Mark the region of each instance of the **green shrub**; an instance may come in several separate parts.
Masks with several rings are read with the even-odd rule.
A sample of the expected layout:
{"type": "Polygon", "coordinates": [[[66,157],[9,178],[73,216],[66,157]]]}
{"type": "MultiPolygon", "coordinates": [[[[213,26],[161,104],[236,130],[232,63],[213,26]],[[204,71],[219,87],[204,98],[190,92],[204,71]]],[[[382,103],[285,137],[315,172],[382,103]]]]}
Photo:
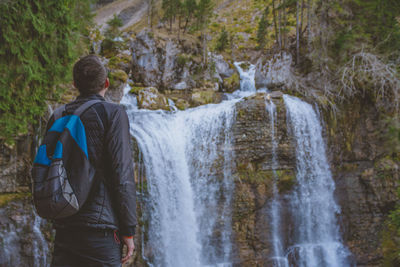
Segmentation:
{"type": "Polygon", "coordinates": [[[229,45],[229,37],[228,33],[224,27],[221,32],[217,40],[217,41],[215,49],[220,52],[226,49],[229,45]]]}
{"type": "Polygon", "coordinates": [[[80,38],[82,33],[87,34],[88,24],[91,18],[89,4],[89,0],[80,1],[76,0],[63,1],[45,0],[21,0],[17,1],[1,1],[0,6],[0,120],[0,140],[12,145],[16,137],[28,133],[31,126],[37,123],[47,107],[46,101],[59,99],[62,89],[56,85],[71,80],[71,65],[82,52],[84,45],[80,38]]]}

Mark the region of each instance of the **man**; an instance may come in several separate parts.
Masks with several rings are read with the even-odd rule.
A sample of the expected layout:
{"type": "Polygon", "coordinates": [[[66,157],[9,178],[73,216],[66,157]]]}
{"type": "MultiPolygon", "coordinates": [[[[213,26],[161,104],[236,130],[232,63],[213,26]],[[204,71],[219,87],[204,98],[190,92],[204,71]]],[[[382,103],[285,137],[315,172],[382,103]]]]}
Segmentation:
{"type": "MultiPolygon", "coordinates": [[[[87,101],[97,99],[102,101],[93,105],[80,116],[85,129],[87,138],[88,156],[91,163],[96,168],[95,180],[87,200],[78,212],[70,217],[55,220],[56,235],[53,256],[52,266],[56,267],[61,266],[120,266],[132,256],[134,248],[133,237],[136,223],[136,205],[134,176],[132,155],[130,143],[129,122],[126,112],[121,106],[105,101],[104,96],[109,86],[106,70],[96,55],[90,55],[81,59],[74,65],[73,72],[74,85],[80,93],[76,100],[67,104],[63,116],[71,114],[80,106],[87,101]],[[122,247],[124,243],[127,248],[126,256],[122,258],[122,247]],[[119,236],[122,240],[122,245],[119,236]]],[[[52,116],[48,124],[47,131],[54,121],[52,116]]]]}

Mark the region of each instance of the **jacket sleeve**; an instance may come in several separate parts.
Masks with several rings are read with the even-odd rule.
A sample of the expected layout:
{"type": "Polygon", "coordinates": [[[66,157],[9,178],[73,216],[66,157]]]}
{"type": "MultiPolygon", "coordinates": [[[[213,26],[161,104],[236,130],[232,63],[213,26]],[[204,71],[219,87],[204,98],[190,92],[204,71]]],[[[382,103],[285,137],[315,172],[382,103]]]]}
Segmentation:
{"type": "Polygon", "coordinates": [[[111,168],[110,172],[111,176],[110,182],[114,203],[115,211],[118,217],[120,232],[123,236],[129,236],[134,235],[135,227],[137,223],[136,214],[136,191],[134,177],[134,163],[132,157],[132,151],[130,142],[129,121],[126,112],[122,107],[117,107],[112,113],[109,122],[109,128],[106,135],[106,140],[107,148],[111,162],[111,168]]]}

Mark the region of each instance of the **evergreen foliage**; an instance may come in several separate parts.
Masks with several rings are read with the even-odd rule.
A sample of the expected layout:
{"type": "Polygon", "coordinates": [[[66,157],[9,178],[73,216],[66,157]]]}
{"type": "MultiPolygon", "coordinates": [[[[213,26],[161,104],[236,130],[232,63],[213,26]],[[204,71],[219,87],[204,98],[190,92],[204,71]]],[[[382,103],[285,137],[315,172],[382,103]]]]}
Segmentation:
{"type": "Polygon", "coordinates": [[[39,117],[43,114],[47,107],[46,100],[57,100],[62,90],[57,85],[71,79],[70,70],[71,64],[82,51],[78,48],[81,33],[86,33],[88,22],[90,17],[89,0],[80,1],[74,0],[55,1],[51,0],[21,0],[17,1],[8,1],[0,3],[0,120],[0,139],[12,145],[16,137],[28,133],[30,127],[39,121],[39,117]]]}
{"type": "Polygon", "coordinates": [[[123,26],[123,23],[121,19],[115,14],[114,14],[113,18],[107,21],[108,27],[106,32],[105,35],[107,38],[111,38],[111,39],[115,38],[119,36],[121,32],[120,33],[119,27],[123,26]]]}
{"type": "Polygon", "coordinates": [[[184,0],[183,5],[183,15],[185,19],[184,31],[187,27],[189,22],[194,18],[197,7],[197,5],[196,0],[184,0]]]}
{"type": "Polygon", "coordinates": [[[226,49],[229,44],[229,38],[228,33],[224,27],[221,32],[217,40],[216,46],[215,49],[220,52],[226,49]]]}
{"type": "Polygon", "coordinates": [[[195,14],[196,18],[196,21],[198,29],[203,30],[206,28],[209,23],[210,17],[211,17],[214,5],[213,1],[211,0],[200,0],[195,14]]]}
{"type": "Polygon", "coordinates": [[[268,28],[270,25],[270,23],[268,19],[269,12],[269,8],[268,5],[265,9],[261,18],[258,25],[257,35],[257,39],[258,47],[260,48],[264,48],[267,40],[267,32],[268,28]]]}
{"type": "Polygon", "coordinates": [[[170,26],[170,30],[172,30],[172,24],[178,14],[181,12],[182,4],[180,1],[181,0],[163,0],[162,3],[162,8],[164,12],[164,19],[168,21],[169,21],[170,26]]]}
{"type": "Polygon", "coordinates": [[[334,33],[331,44],[329,48],[332,57],[344,62],[349,59],[354,51],[358,52],[362,48],[366,48],[380,54],[390,53],[394,52],[393,48],[400,47],[400,26],[398,22],[398,16],[400,13],[400,2],[395,0],[335,0],[329,5],[324,7],[321,3],[321,16],[329,12],[335,14],[334,18],[329,22],[334,33]]]}

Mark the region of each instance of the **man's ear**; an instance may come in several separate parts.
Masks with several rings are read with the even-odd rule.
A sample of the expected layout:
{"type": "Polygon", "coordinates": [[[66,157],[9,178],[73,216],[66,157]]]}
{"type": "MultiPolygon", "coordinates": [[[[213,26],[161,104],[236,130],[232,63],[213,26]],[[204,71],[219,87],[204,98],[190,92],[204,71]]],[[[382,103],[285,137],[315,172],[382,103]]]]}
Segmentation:
{"type": "Polygon", "coordinates": [[[109,79],[107,77],[104,85],[104,88],[108,88],[110,85],[109,79]]]}

